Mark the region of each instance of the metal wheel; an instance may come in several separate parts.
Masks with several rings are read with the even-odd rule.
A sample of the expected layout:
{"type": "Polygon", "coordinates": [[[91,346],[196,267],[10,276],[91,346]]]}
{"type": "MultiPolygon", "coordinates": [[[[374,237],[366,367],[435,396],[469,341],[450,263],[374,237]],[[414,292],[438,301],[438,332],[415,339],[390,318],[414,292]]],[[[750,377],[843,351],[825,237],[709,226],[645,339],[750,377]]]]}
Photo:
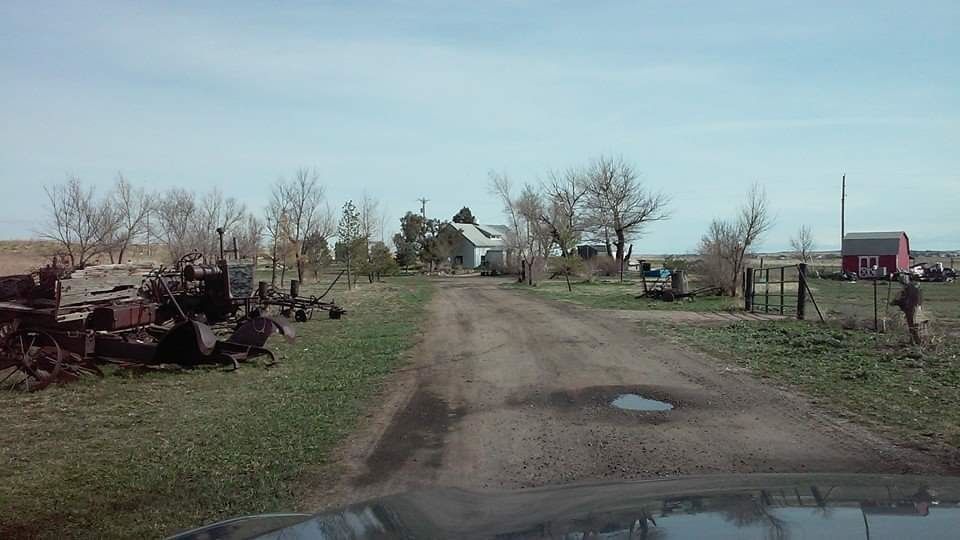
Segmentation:
{"type": "Polygon", "coordinates": [[[62,370],[64,353],[54,338],[45,332],[21,330],[7,336],[1,347],[0,355],[3,359],[0,364],[6,367],[0,373],[0,385],[5,388],[32,391],[42,389],[59,378],[62,370]]]}

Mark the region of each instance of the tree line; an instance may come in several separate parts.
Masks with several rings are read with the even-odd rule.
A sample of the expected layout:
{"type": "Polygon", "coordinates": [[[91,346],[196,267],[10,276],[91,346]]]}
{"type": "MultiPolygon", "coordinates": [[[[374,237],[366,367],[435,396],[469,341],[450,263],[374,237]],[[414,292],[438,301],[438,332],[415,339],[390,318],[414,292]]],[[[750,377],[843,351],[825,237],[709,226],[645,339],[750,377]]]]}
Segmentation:
{"type": "Polygon", "coordinates": [[[602,156],[585,165],[547,173],[545,179],[537,183],[526,183],[518,187],[506,173],[493,172],[489,174],[489,191],[500,200],[510,229],[506,241],[520,261],[520,280],[532,284],[537,274],[545,269],[548,258],[553,253],[559,253],[556,271],[567,276],[580,264],[576,246],[583,242],[604,245],[606,253],[622,268],[630,258],[633,241],[642,237],[649,224],[668,219],[670,198],[667,194],[649,189],[643,182],[636,168],[621,157],[602,156]]]}
{"type": "Polygon", "coordinates": [[[218,248],[217,227],[231,231],[236,238],[241,252],[255,253],[259,245],[260,221],[239,202],[216,189],[200,195],[182,188],[174,188],[151,194],[119,174],[112,187],[103,195],[77,177],[70,177],[62,184],[44,187],[47,198],[46,219],[41,226],[40,235],[59,244],[60,251],[72,267],[79,268],[105,257],[111,263],[129,261],[133,246],[163,246],[172,262],[193,251],[212,255],[218,248]]]}
{"type": "Polygon", "coordinates": [[[46,217],[39,232],[42,237],[57,242],[61,253],[74,269],[105,260],[111,263],[129,262],[132,248],[157,252],[135,254],[153,256],[162,253],[170,264],[191,253],[199,253],[212,260],[219,251],[218,228],[229,239],[237,239],[238,257],[255,259],[264,251],[271,264],[273,285],[284,283],[289,268],[301,282],[311,271],[315,279],[333,261],[330,241],[338,236],[333,252],[349,264],[348,281],[352,286],[358,274],[367,274],[371,280],[390,271],[394,262],[389,249],[374,237],[384,224],[377,199],[364,195],[358,206],[351,201],[346,202],[339,222],[327,199],[325,187],[314,169],[300,168],[289,179],[281,178],[273,183],[268,203],[259,215],[217,188],[201,194],[181,187],[151,193],[120,175],[108,191],[100,193],[77,177],[70,177],[64,183],[44,187],[47,198],[46,217]]]}
{"type": "MultiPolygon", "coordinates": [[[[271,264],[271,282],[283,284],[290,268],[301,282],[309,272],[316,280],[334,259],[344,262],[349,287],[363,274],[373,281],[400,268],[421,264],[432,270],[449,259],[459,234],[449,223],[409,211],[400,220],[400,231],[393,236],[395,254],[375,236],[383,231],[384,220],[379,201],[365,194],[359,201],[347,201],[336,216],[328,201],[317,171],[303,168],[272,183],[269,202],[259,215],[217,189],[201,194],[180,187],[151,193],[120,175],[106,193],[100,194],[76,177],[45,189],[48,205],[41,236],[56,241],[72,267],[81,267],[104,257],[111,262],[128,262],[132,246],[160,246],[171,263],[194,251],[211,258],[219,250],[217,229],[222,229],[228,238],[237,238],[239,256],[253,258],[264,252],[271,264]]],[[[553,272],[568,277],[583,266],[576,247],[582,243],[602,245],[607,256],[621,271],[632,255],[633,242],[643,237],[649,224],[669,219],[670,196],[647,188],[634,166],[620,157],[601,156],[582,166],[550,171],[538,182],[517,185],[507,173],[489,172],[489,192],[501,201],[508,230],[503,240],[517,262],[519,279],[530,284],[551,264],[553,272]]],[[[699,243],[700,271],[707,282],[734,296],[749,254],[774,223],[766,193],[758,183],[753,185],[734,218],[713,220],[699,243]]],[[[811,230],[804,225],[791,242],[798,256],[807,263],[813,246],[811,230]]],[[[477,223],[470,209],[464,206],[451,220],[455,223],[477,223]]]]}
{"type": "MultiPolygon", "coordinates": [[[[582,262],[576,251],[580,243],[602,244],[603,251],[619,271],[621,275],[632,254],[633,242],[643,237],[649,224],[669,219],[671,199],[668,194],[652,190],[645,185],[635,167],[621,157],[600,156],[583,166],[548,172],[543,180],[518,186],[506,173],[492,172],[488,175],[490,192],[501,200],[510,231],[506,242],[520,260],[519,279],[533,285],[536,274],[548,268],[548,260],[552,260],[552,272],[567,277],[581,268],[582,262]]],[[[753,183],[735,217],[714,219],[698,244],[698,269],[707,284],[717,287],[726,294],[736,296],[740,279],[748,257],[773,225],[774,219],[766,192],[759,183],[753,183]]],[[[813,245],[810,229],[804,225],[790,242],[801,261],[808,262],[813,245]]]]}

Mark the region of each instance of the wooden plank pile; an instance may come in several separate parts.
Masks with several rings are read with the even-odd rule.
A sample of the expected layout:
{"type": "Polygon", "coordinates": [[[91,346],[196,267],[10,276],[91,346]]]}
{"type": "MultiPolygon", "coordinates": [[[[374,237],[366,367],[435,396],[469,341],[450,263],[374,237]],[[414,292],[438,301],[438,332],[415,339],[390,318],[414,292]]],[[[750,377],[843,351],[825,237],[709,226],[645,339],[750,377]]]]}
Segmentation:
{"type": "Polygon", "coordinates": [[[155,267],[151,264],[137,264],[132,263],[91,266],[73,272],[69,278],[60,280],[59,301],[59,308],[82,308],[96,303],[124,301],[138,297],[138,291],[145,278],[155,267]]]}

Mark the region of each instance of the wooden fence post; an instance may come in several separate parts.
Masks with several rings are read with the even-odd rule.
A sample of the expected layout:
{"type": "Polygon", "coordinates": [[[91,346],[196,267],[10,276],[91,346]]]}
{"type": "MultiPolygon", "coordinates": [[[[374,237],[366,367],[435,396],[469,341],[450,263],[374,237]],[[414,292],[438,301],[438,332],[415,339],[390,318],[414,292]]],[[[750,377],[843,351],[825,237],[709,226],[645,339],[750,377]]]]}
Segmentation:
{"type": "Polygon", "coordinates": [[[797,304],[797,320],[805,320],[805,305],[807,285],[806,284],[806,271],[807,265],[803,262],[798,265],[798,281],[797,304]]]}
{"type": "Polygon", "coordinates": [[[751,268],[747,268],[745,272],[744,283],[744,305],[746,311],[752,311],[753,307],[754,270],[751,268]]]}

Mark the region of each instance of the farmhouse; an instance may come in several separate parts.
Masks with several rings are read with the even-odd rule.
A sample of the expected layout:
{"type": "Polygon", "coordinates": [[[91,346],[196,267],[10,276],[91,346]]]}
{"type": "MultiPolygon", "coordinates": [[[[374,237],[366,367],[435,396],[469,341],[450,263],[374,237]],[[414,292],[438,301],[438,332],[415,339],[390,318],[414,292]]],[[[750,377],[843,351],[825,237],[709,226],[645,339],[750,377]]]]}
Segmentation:
{"type": "Polygon", "coordinates": [[[880,276],[885,276],[898,271],[906,271],[910,265],[909,239],[905,232],[900,231],[892,232],[858,232],[846,234],[842,241],[842,267],[844,272],[855,273],[861,277],[880,276]],[[877,273],[873,274],[872,267],[878,267],[877,273]]]}
{"type": "Polygon", "coordinates": [[[450,226],[456,229],[458,233],[457,240],[452,247],[450,260],[452,264],[465,268],[475,268],[482,265],[503,265],[507,263],[507,249],[503,237],[509,229],[502,225],[478,225],[466,223],[451,223],[450,226]]]}

